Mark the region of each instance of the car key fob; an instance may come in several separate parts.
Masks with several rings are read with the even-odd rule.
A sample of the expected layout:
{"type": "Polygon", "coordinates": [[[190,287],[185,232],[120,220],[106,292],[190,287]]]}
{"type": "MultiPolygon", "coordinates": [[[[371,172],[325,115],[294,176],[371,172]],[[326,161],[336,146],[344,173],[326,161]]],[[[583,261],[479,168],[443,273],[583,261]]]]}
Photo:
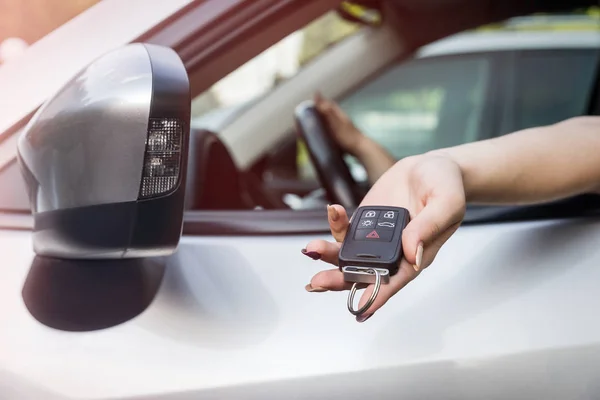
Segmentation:
{"type": "Polygon", "coordinates": [[[348,282],[371,284],[380,279],[382,284],[388,283],[390,277],[396,274],[399,268],[399,263],[403,255],[402,242],[402,232],[410,220],[409,210],[400,207],[380,206],[364,206],[357,209],[352,219],[339,253],[339,267],[344,276],[344,280],[348,282]],[[376,269],[379,276],[375,273],[376,269]]]}

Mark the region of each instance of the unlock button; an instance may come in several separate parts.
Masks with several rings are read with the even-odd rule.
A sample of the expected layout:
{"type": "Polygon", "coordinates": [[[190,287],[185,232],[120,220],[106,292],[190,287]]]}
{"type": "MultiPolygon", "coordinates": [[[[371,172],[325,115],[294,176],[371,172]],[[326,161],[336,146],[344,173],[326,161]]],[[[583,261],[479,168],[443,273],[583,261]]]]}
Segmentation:
{"type": "Polygon", "coordinates": [[[363,212],[361,218],[376,218],[378,217],[380,212],[375,210],[366,210],[364,211],[363,212]]]}

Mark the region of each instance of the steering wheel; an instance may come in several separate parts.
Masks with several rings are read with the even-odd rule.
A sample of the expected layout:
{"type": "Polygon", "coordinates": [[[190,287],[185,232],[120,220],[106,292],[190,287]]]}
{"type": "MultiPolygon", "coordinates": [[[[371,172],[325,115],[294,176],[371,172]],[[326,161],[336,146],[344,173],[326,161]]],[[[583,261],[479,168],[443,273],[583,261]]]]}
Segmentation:
{"type": "Polygon", "coordinates": [[[343,159],[343,151],[333,137],[328,125],[319,112],[312,101],[305,101],[297,106],[295,110],[295,117],[298,133],[305,143],[311,160],[313,163],[320,181],[326,192],[329,201],[343,206],[349,210],[358,207],[362,198],[357,184],[351,174],[348,166],[343,159]]]}

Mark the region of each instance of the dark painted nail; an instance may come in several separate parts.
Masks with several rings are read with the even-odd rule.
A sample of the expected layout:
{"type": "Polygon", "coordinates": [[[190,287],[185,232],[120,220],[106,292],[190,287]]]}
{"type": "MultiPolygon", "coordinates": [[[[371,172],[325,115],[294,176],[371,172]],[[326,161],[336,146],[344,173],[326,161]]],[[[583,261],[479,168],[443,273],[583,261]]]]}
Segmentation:
{"type": "Polygon", "coordinates": [[[305,249],[302,249],[302,253],[307,256],[313,259],[314,260],[319,260],[321,257],[322,256],[318,253],[313,251],[309,252],[305,249]]]}
{"type": "Polygon", "coordinates": [[[312,285],[311,284],[307,284],[305,287],[305,290],[309,292],[313,292],[318,293],[327,292],[328,290],[324,288],[318,287],[312,287],[312,285]]]}
{"type": "Polygon", "coordinates": [[[373,316],[375,314],[364,314],[356,317],[356,321],[360,323],[363,323],[373,316]]]}

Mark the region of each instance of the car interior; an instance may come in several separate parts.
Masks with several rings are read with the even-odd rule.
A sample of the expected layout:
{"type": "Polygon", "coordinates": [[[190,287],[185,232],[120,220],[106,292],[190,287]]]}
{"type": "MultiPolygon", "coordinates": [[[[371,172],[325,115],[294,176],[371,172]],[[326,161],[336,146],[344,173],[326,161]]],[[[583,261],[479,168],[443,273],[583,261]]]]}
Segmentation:
{"type": "MultiPolygon", "coordinates": [[[[396,60],[403,50],[399,36],[390,25],[376,23],[370,26],[358,26],[357,32],[335,44],[306,65],[292,78],[282,82],[218,131],[191,125],[186,206],[189,211],[235,211],[259,209],[270,210],[319,209],[332,202],[339,203],[351,209],[357,206],[368,188],[367,182],[354,180],[343,153],[331,138],[331,134],[315,109],[305,100],[311,98],[310,87],[322,86],[330,97],[351,90],[357,82],[361,82],[396,60]],[[297,162],[298,146],[306,145],[310,159],[311,168],[318,179],[298,179],[299,172],[297,162]],[[357,66],[352,73],[341,77],[338,70],[349,62],[357,66]],[[266,123],[261,115],[278,115],[278,123],[266,123]],[[266,113],[260,114],[265,107],[271,108],[266,113]],[[357,59],[368,60],[357,65],[357,59]],[[327,86],[319,84],[329,79],[327,86]],[[254,143],[246,142],[254,136],[254,143]]],[[[352,23],[360,23],[356,16],[344,14],[342,8],[332,12],[352,23]]],[[[369,18],[375,13],[383,13],[381,9],[369,9],[369,18]]]]}
{"type": "Polygon", "coordinates": [[[265,209],[282,209],[288,206],[278,197],[265,189],[258,177],[251,172],[244,172],[239,170],[227,148],[216,133],[205,129],[190,129],[190,155],[188,159],[188,172],[186,192],[186,210],[249,210],[258,207],[265,209]]]}

